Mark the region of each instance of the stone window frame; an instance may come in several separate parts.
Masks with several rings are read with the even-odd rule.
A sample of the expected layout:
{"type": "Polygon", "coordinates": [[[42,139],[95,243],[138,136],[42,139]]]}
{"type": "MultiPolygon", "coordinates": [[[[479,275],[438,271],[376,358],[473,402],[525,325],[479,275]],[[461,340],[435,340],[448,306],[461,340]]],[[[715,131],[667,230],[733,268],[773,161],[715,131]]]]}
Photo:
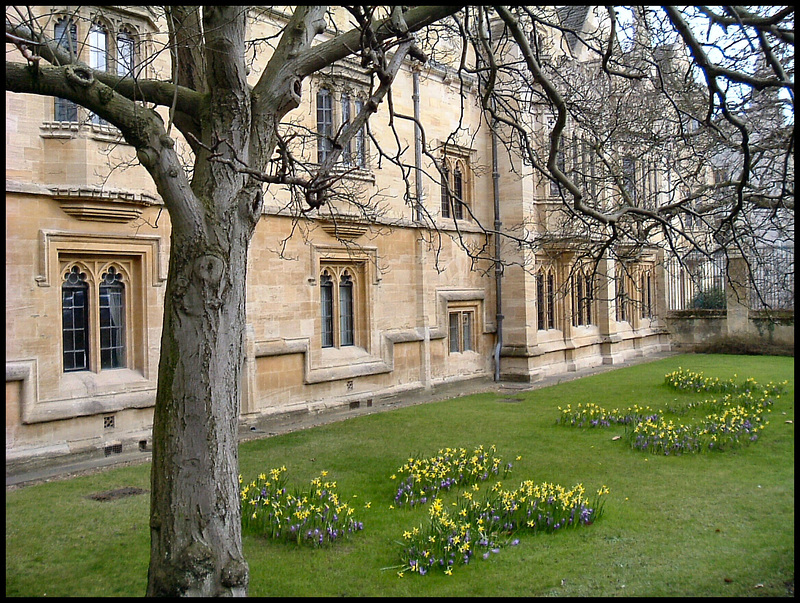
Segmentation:
{"type": "Polygon", "coordinates": [[[577,327],[590,326],[596,326],[597,322],[596,297],[595,295],[596,285],[595,280],[592,275],[592,270],[590,266],[579,266],[574,269],[572,276],[572,308],[573,326],[577,327]]]}
{"type": "Polygon", "coordinates": [[[557,284],[555,265],[542,266],[536,271],[535,276],[537,319],[537,330],[541,331],[552,330],[556,329],[557,321],[556,294],[557,284]]]}
{"type": "MultiPolygon", "coordinates": [[[[354,345],[344,347],[353,351],[363,350],[367,354],[379,353],[380,347],[376,334],[373,309],[375,289],[382,281],[378,261],[377,247],[313,244],[309,256],[308,284],[313,287],[312,302],[314,309],[314,335],[311,339],[309,349],[313,357],[311,367],[317,367],[320,363],[319,354],[324,352],[328,355],[343,351],[342,346],[322,348],[322,322],[320,278],[326,267],[335,267],[339,270],[349,267],[354,275],[354,311],[356,318],[354,325],[354,345]]],[[[338,321],[338,314],[334,321],[338,321]]]]}
{"type": "Polygon", "coordinates": [[[448,354],[462,354],[468,352],[477,352],[477,343],[478,323],[480,315],[479,301],[463,301],[461,302],[448,302],[446,315],[448,320],[446,324],[448,335],[448,354]],[[466,335],[466,325],[469,325],[469,333],[466,335]],[[456,321],[454,333],[454,317],[456,321]]]}
{"type": "Polygon", "coordinates": [[[446,143],[442,145],[440,160],[441,164],[440,197],[440,216],[445,219],[460,220],[470,220],[474,210],[474,175],[472,169],[472,156],[476,153],[473,149],[450,143],[446,143]],[[458,183],[455,178],[458,172],[461,176],[460,187],[461,191],[460,200],[458,196],[458,183]]]}
{"type": "MultiPolygon", "coordinates": [[[[46,24],[48,31],[52,30],[55,24],[65,19],[70,19],[76,28],[77,52],[78,59],[90,66],[90,30],[98,25],[105,29],[107,42],[106,71],[119,73],[119,37],[122,33],[133,42],[134,70],[136,77],[147,78],[151,69],[151,62],[143,59],[150,55],[150,37],[156,30],[155,23],[147,17],[114,7],[97,7],[87,7],[70,10],[63,7],[52,7],[49,15],[54,25],[46,24]]],[[[75,138],[82,132],[87,132],[93,138],[101,141],[126,144],[117,128],[85,109],[70,101],[54,98],[52,121],[44,120],[40,127],[40,137],[53,139],[75,138]],[[57,121],[56,107],[60,103],[69,103],[75,107],[75,120],[57,121]]]]}
{"type": "MultiPolygon", "coordinates": [[[[149,352],[149,327],[147,313],[151,289],[164,286],[167,276],[167,258],[161,237],[152,235],[112,236],[66,231],[41,230],[39,234],[39,248],[38,273],[34,279],[39,287],[56,289],[60,308],[61,284],[65,262],[97,262],[105,266],[113,265],[125,271],[126,284],[130,284],[126,307],[126,340],[129,344],[126,361],[127,370],[149,380],[157,371],[157,366],[150,366],[149,352]]],[[[78,371],[79,375],[99,376],[103,371],[93,369],[89,371],[78,371]]],[[[58,367],[63,361],[63,342],[59,341],[57,348],[59,356],[58,367]]],[[[76,373],[65,373],[61,371],[61,379],[74,379],[76,373]]],[[[99,343],[95,350],[96,359],[99,348],[99,343]]],[[[60,334],[61,317],[58,322],[60,334]]],[[[93,275],[98,268],[92,268],[93,275]]]]}
{"type": "MultiPolygon", "coordinates": [[[[140,356],[138,348],[141,344],[141,336],[133,331],[134,323],[132,312],[138,308],[143,311],[141,302],[133,298],[133,285],[138,262],[135,257],[113,256],[106,256],[90,254],[74,254],[67,252],[59,255],[59,273],[63,276],[76,268],[85,276],[85,282],[88,287],[87,302],[88,323],[83,332],[87,340],[88,358],[86,366],[82,369],[68,370],[64,364],[64,346],[63,337],[60,346],[62,362],[61,367],[62,373],[72,373],[89,372],[97,374],[106,370],[129,369],[136,370],[135,357],[140,356]],[[102,354],[109,347],[103,345],[101,334],[105,327],[101,310],[101,291],[105,275],[112,269],[122,276],[121,280],[124,288],[123,306],[124,314],[122,318],[125,359],[120,367],[102,367],[102,354]]],[[[64,332],[63,313],[61,331],[64,332]]],[[[62,278],[61,291],[64,286],[62,278]]]]}
{"type": "MultiPolygon", "coordinates": [[[[358,105],[364,106],[368,99],[368,83],[362,82],[355,76],[344,75],[343,68],[335,68],[338,76],[326,75],[317,78],[313,86],[315,91],[314,96],[315,134],[317,141],[315,158],[318,164],[322,164],[333,149],[333,142],[348,122],[355,118],[359,111],[358,105]],[[322,123],[319,118],[319,108],[320,95],[323,90],[327,92],[330,103],[330,130],[321,131],[322,123]],[[319,154],[325,148],[325,155],[319,154]]],[[[369,139],[366,123],[344,148],[336,165],[336,169],[351,170],[363,174],[371,170],[369,158],[369,139]]]]}
{"type": "Polygon", "coordinates": [[[363,321],[366,314],[364,286],[365,260],[345,263],[337,261],[332,262],[325,260],[320,265],[319,289],[320,309],[320,348],[331,348],[358,347],[366,349],[366,339],[363,321]],[[326,283],[330,284],[330,334],[330,341],[325,338],[326,329],[325,324],[326,320],[325,305],[322,290],[326,283]],[[342,282],[347,282],[350,292],[349,313],[344,312],[342,297],[342,282]],[[349,325],[344,324],[349,314],[349,325]]]}

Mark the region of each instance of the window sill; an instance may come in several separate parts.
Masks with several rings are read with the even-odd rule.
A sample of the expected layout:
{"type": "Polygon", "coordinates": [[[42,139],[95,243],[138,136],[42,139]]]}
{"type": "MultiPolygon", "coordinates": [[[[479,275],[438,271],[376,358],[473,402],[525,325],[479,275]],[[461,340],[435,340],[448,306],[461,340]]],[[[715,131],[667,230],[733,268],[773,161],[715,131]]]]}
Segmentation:
{"type": "Polygon", "coordinates": [[[67,392],[67,396],[71,398],[79,398],[90,397],[94,395],[105,395],[122,391],[128,391],[142,385],[147,386],[152,384],[138,371],[126,368],[119,369],[105,369],[97,373],[90,371],[75,371],[62,374],[61,383],[61,391],[67,392]]]}
{"type": "Polygon", "coordinates": [[[349,346],[341,348],[324,348],[315,353],[315,366],[308,369],[305,380],[308,384],[339,380],[390,372],[392,368],[382,359],[372,355],[363,348],[356,346],[349,346]]]}
{"type": "Polygon", "coordinates": [[[139,409],[151,407],[155,404],[155,396],[156,384],[144,378],[140,372],[129,369],[109,369],[98,373],[83,371],[62,374],[60,391],[65,392],[66,398],[54,400],[31,400],[23,405],[23,423],[30,424],[98,415],[130,409],[139,409]]]}

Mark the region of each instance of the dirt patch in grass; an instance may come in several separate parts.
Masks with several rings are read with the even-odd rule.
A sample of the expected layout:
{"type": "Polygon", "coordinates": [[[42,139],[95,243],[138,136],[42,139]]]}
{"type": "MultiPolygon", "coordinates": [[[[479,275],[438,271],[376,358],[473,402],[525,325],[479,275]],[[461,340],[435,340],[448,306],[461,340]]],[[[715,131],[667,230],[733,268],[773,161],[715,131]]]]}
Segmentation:
{"type": "Polygon", "coordinates": [[[148,491],[135,487],[125,487],[102,492],[90,494],[86,498],[102,502],[106,502],[134,495],[142,494],[148,491]]]}

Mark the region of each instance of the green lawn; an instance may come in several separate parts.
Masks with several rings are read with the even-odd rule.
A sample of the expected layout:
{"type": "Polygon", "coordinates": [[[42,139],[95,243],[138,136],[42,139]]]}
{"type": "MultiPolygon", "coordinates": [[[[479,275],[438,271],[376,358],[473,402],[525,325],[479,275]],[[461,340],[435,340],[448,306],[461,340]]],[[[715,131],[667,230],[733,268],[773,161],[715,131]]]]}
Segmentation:
{"type": "MultiPolygon", "coordinates": [[[[794,592],[794,426],[794,358],[685,354],[519,394],[482,394],[384,412],[243,444],[240,449],[241,473],[247,481],[274,467],[286,466],[289,482],[304,487],[324,469],[365,527],[333,548],[305,549],[246,534],[243,547],[251,569],[250,596],[786,596],[794,592]],[[595,524],[550,534],[522,535],[518,546],[505,548],[485,561],[480,556],[448,577],[438,572],[400,577],[392,567],[399,565],[398,544],[404,531],[426,521],[428,508],[390,509],[396,486],[389,478],[411,456],[431,456],[443,447],[473,447],[496,445],[497,454],[510,461],[521,455],[503,486],[513,488],[523,480],[555,482],[567,487],[582,482],[589,493],[608,485],[604,515],[595,524]],[[613,436],[624,434],[624,427],[581,429],[556,425],[559,405],[592,402],[609,407],[647,405],[655,409],[703,399],[703,394],[678,393],[663,385],[664,375],[680,366],[722,379],[751,377],[760,383],[789,381],[757,442],[732,451],[664,457],[635,451],[613,436]]],[[[140,465],[6,492],[6,596],[141,596],[145,590],[149,548],[147,495],[139,495],[104,503],[85,498],[91,493],[129,486],[149,489],[149,465],[140,465]]]]}

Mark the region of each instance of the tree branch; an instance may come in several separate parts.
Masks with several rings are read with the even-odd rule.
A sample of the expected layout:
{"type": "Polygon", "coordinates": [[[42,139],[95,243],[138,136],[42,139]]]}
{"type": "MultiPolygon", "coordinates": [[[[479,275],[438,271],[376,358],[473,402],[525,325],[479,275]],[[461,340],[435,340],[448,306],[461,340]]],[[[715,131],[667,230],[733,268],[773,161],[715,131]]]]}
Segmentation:
{"type": "Polygon", "coordinates": [[[59,46],[50,38],[43,33],[35,32],[25,24],[15,24],[6,21],[6,33],[11,35],[22,44],[36,49],[37,55],[54,66],[74,65],[92,72],[92,77],[105,84],[130,100],[148,102],[168,107],[175,102],[177,109],[190,115],[197,114],[202,97],[199,93],[182,86],[175,86],[167,81],[139,79],[131,77],[121,77],[109,72],[93,70],[87,65],[59,46]]]}

